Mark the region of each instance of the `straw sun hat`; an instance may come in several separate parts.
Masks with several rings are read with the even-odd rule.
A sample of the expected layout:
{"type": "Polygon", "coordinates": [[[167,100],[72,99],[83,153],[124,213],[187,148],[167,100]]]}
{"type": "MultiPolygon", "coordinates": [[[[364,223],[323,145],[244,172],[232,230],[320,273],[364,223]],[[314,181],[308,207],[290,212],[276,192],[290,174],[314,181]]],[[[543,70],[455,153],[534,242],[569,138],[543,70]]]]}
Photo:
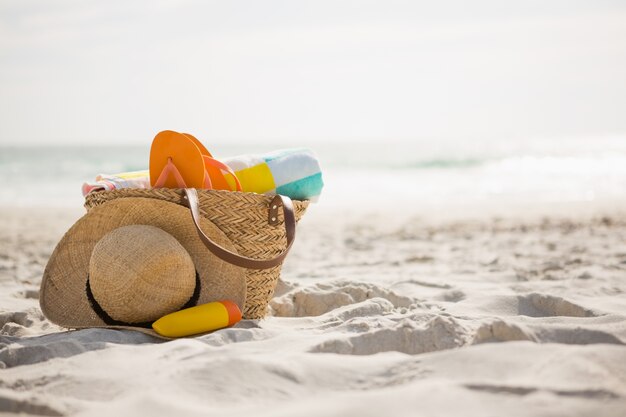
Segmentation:
{"type": "MultiPolygon", "coordinates": [[[[108,327],[133,329],[156,335],[150,327],[151,323],[165,315],[183,308],[221,300],[232,300],[243,312],[246,292],[245,269],[220,260],[209,251],[200,239],[188,208],[177,204],[150,198],[123,198],[110,201],[89,211],[71,227],[56,247],[45,269],[41,285],[40,304],[44,315],[52,322],[67,328],[108,327]]],[[[234,245],[218,227],[203,217],[200,225],[205,234],[225,249],[236,252],[234,245]]]]}

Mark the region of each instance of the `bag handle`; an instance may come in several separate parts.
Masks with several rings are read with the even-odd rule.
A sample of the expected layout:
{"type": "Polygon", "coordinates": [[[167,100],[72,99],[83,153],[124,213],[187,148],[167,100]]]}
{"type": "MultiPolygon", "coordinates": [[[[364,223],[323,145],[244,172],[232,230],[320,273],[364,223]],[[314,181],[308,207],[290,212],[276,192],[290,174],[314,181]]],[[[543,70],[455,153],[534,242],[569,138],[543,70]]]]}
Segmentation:
{"type": "Polygon", "coordinates": [[[196,189],[190,188],[184,188],[185,195],[184,198],[190,210],[195,226],[202,241],[209,250],[219,258],[233,265],[250,269],[266,269],[280,265],[287,255],[292,245],[295,238],[295,227],[296,223],[293,205],[291,198],[277,194],[271,201],[269,207],[269,217],[268,222],[271,224],[276,224],[277,218],[277,210],[281,205],[283,211],[287,242],[287,247],[282,253],[271,259],[264,260],[249,258],[230,251],[220,246],[211,240],[200,228],[200,222],[199,201],[196,189]]]}

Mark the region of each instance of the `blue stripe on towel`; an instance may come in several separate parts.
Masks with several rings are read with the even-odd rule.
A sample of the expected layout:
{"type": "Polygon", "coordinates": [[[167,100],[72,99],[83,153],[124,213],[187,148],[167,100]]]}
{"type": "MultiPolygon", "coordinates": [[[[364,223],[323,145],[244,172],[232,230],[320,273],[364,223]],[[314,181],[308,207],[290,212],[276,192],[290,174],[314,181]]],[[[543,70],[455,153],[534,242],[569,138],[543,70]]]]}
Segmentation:
{"type": "Polygon", "coordinates": [[[288,149],[280,150],[273,152],[267,154],[262,157],[266,162],[270,162],[274,160],[300,153],[303,154],[309,154],[312,152],[305,148],[290,148],[288,149]]]}
{"type": "Polygon", "coordinates": [[[276,192],[278,194],[285,195],[296,200],[307,200],[320,194],[323,186],[323,182],[321,173],[317,173],[312,175],[287,184],[277,187],[276,192]]]}

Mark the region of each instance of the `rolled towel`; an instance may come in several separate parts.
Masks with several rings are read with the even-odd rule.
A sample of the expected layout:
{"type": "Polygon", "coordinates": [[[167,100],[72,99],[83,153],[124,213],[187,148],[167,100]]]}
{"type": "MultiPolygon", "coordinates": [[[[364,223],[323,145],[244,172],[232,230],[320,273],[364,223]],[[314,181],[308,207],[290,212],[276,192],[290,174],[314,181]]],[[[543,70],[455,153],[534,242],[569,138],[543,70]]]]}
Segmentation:
{"type": "MultiPolygon", "coordinates": [[[[243,155],[221,160],[234,171],[241,184],[243,192],[254,192],[264,194],[281,194],[297,200],[306,200],[317,201],[323,187],[323,181],[319,162],[311,150],[301,148],[281,150],[265,154],[255,155],[243,155]]],[[[231,178],[226,177],[230,185],[231,178]]]]}
{"type": "Polygon", "coordinates": [[[115,175],[101,174],[96,177],[95,182],[87,182],[83,184],[82,189],[83,196],[95,191],[108,191],[126,188],[150,188],[150,183],[149,172],[146,170],[114,174],[115,175]]]}
{"type": "MultiPolygon", "coordinates": [[[[263,194],[281,194],[296,200],[306,200],[317,201],[323,187],[323,182],[319,162],[311,150],[301,148],[281,150],[265,154],[253,155],[244,155],[223,159],[222,162],[232,169],[239,180],[244,192],[253,192],[263,194]]],[[[148,170],[111,175],[99,175],[94,182],[83,183],[82,191],[84,196],[93,191],[107,191],[125,188],[150,188],[150,179],[148,170]]],[[[234,181],[227,175],[226,180],[234,190],[234,181]]]]}

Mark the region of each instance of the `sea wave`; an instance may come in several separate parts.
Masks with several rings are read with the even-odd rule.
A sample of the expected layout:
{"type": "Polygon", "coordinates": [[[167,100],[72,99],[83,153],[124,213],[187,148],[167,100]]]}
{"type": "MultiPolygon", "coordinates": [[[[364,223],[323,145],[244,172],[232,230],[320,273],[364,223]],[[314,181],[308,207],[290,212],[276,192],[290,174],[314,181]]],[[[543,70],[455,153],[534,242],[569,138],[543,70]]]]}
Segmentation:
{"type": "MultiPolygon", "coordinates": [[[[481,200],[486,202],[499,198],[512,198],[522,201],[532,199],[551,201],[589,201],[600,198],[626,198],[626,141],[613,143],[594,142],[576,146],[540,146],[500,149],[485,147],[423,147],[419,144],[402,144],[403,147],[374,145],[354,146],[321,146],[316,150],[321,163],[326,185],[321,202],[367,200],[374,190],[385,193],[386,199],[407,198],[417,201],[481,200]]],[[[94,180],[95,175],[145,169],[148,165],[149,149],[137,146],[85,147],[22,147],[0,148],[0,176],[4,181],[0,191],[0,205],[82,205],[81,186],[84,181],[94,180]]],[[[222,155],[236,155],[246,151],[241,145],[220,148],[222,155]]],[[[268,146],[266,151],[286,146],[268,146]]],[[[253,151],[264,151],[259,146],[253,151]]]]}

